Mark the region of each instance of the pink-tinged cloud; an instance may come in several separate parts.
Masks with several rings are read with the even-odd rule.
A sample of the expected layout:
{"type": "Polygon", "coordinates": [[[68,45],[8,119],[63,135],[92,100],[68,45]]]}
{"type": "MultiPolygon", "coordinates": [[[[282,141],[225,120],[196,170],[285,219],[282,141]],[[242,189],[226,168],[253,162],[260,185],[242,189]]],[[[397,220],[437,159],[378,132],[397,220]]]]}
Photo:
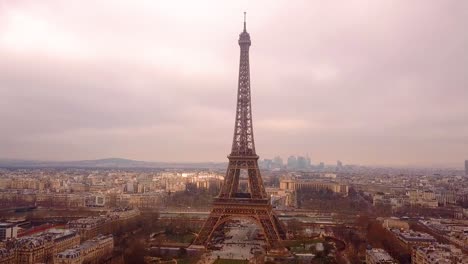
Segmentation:
{"type": "Polygon", "coordinates": [[[342,160],[349,163],[382,164],[452,165],[468,158],[468,32],[468,2],[455,0],[439,1],[267,1],[111,1],[7,0],[0,3],[0,158],[16,158],[58,160],[87,159],[117,156],[143,160],[164,161],[224,161],[230,146],[234,119],[239,53],[237,39],[242,27],[242,11],[248,11],[248,30],[252,36],[251,69],[255,139],[260,157],[309,153],[314,162],[342,160]]]}

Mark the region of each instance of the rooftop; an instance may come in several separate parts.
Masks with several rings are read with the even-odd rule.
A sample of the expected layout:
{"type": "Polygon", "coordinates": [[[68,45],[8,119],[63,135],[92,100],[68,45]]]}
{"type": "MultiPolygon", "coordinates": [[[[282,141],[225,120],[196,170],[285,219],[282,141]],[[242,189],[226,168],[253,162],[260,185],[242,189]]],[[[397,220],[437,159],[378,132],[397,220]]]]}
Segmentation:
{"type": "Polygon", "coordinates": [[[375,248],[373,249],[367,250],[367,254],[371,256],[374,259],[380,261],[378,262],[386,261],[384,262],[394,263],[394,259],[383,249],[379,248],[375,248]]]}
{"type": "Polygon", "coordinates": [[[7,228],[16,226],[16,224],[14,223],[0,222],[0,228],[7,228]]]}

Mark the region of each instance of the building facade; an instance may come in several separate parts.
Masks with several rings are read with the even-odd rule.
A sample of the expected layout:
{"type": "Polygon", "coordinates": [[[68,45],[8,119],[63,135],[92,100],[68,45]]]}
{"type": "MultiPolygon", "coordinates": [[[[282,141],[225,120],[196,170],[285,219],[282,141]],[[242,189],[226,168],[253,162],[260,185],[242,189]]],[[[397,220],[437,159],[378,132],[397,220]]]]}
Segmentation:
{"type": "Polygon", "coordinates": [[[17,236],[18,227],[17,226],[15,223],[0,223],[0,241],[1,241],[12,238],[16,238],[17,236]]]}
{"type": "Polygon", "coordinates": [[[396,264],[399,263],[395,261],[384,249],[376,248],[374,249],[366,250],[366,264],[396,264]]]}
{"type": "Polygon", "coordinates": [[[348,185],[333,182],[310,180],[287,179],[280,180],[280,189],[284,190],[295,191],[301,189],[325,190],[329,190],[335,193],[341,194],[344,196],[348,196],[348,185]]]}
{"type": "Polygon", "coordinates": [[[468,176],[468,160],[465,160],[465,176],[468,176]]]}
{"type": "Polygon", "coordinates": [[[412,251],[412,264],[441,264],[464,263],[468,263],[468,257],[460,250],[451,245],[434,243],[428,246],[422,246],[414,247],[412,251]]]}
{"type": "Polygon", "coordinates": [[[28,237],[19,239],[15,242],[16,262],[18,264],[47,263],[51,261],[51,256],[53,256],[53,241],[48,237],[28,237]]]}
{"type": "Polygon", "coordinates": [[[433,243],[437,242],[437,240],[432,236],[426,233],[413,231],[406,231],[398,229],[390,229],[393,233],[401,242],[404,245],[409,249],[410,249],[415,246],[427,246],[432,244],[433,243]]]}
{"type": "Polygon", "coordinates": [[[68,249],[55,255],[54,260],[54,264],[82,264],[80,263],[95,264],[104,263],[111,257],[114,246],[114,240],[112,235],[106,236],[101,235],[93,239],[86,241],[79,246],[71,249],[68,249]]]}
{"type": "Polygon", "coordinates": [[[15,254],[14,250],[10,250],[5,248],[0,248],[0,264],[15,264],[16,262],[15,254]]]}

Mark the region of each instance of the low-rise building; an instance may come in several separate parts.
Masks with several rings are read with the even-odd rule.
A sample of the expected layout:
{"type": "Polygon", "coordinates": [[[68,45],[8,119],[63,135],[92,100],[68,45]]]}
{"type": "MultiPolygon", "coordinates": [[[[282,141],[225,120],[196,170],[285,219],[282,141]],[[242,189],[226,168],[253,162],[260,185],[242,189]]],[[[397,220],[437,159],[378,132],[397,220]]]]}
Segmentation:
{"type": "Polygon", "coordinates": [[[401,242],[409,248],[416,246],[429,245],[437,241],[434,237],[426,233],[413,231],[412,230],[408,231],[406,231],[398,229],[391,229],[391,230],[397,237],[401,242]]]}
{"type": "Polygon", "coordinates": [[[114,241],[112,235],[107,236],[99,236],[93,239],[86,241],[79,246],[71,249],[66,250],[55,255],[54,260],[54,264],[70,264],[93,263],[104,263],[106,259],[110,258],[113,250],[114,245],[114,241]]]}
{"type": "Polygon", "coordinates": [[[22,264],[45,263],[52,263],[53,257],[57,252],[62,251],[68,248],[74,247],[79,245],[79,237],[76,231],[68,230],[62,230],[54,229],[32,236],[26,236],[13,241],[13,244],[6,249],[0,249],[0,264],[15,263],[22,264]]]}
{"type": "Polygon", "coordinates": [[[51,237],[44,236],[46,237],[27,237],[21,238],[16,241],[14,246],[16,255],[16,263],[20,264],[24,264],[41,263],[50,261],[53,254],[52,250],[53,248],[53,242],[51,237]]]}
{"type": "Polygon", "coordinates": [[[412,251],[412,264],[441,264],[464,263],[468,263],[468,256],[463,254],[461,250],[451,245],[434,243],[428,246],[422,246],[414,247],[412,251]]]}
{"type": "Polygon", "coordinates": [[[55,230],[50,230],[44,235],[48,235],[53,237],[53,244],[54,242],[53,251],[53,255],[54,255],[67,249],[72,248],[79,245],[80,243],[80,237],[77,231],[65,229],[66,230],[61,230],[53,229],[55,230]]]}
{"type": "Polygon", "coordinates": [[[388,229],[392,229],[396,228],[402,230],[409,230],[409,226],[408,222],[400,220],[401,219],[390,217],[392,218],[387,218],[383,219],[383,227],[388,229]]]}
{"type": "Polygon", "coordinates": [[[54,264],[79,264],[83,263],[83,256],[81,255],[81,251],[80,251],[75,248],[71,249],[68,249],[57,254],[54,258],[54,264]]]}
{"type": "Polygon", "coordinates": [[[131,206],[135,208],[140,208],[144,209],[149,208],[158,208],[162,206],[164,201],[167,194],[165,191],[161,191],[157,192],[151,192],[131,194],[124,194],[117,198],[119,202],[115,205],[123,207],[126,206],[131,206]]]}
{"type": "Polygon", "coordinates": [[[436,198],[436,196],[434,192],[428,190],[424,191],[418,190],[411,190],[407,192],[407,196],[409,197],[409,201],[412,206],[420,206],[425,207],[434,208],[438,207],[438,202],[436,198]]]}
{"type": "Polygon", "coordinates": [[[2,222],[1,224],[0,222],[0,241],[12,238],[16,238],[18,234],[18,228],[16,224],[14,223],[7,223],[2,222]]]}
{"type": "Polygon", "coordinates": [[[396,264],[399,263],[395,261],[384,249],[376,248],[372,249],[366,250],[366,264],[396,264]]]}
{"type": "Polygon", "coordinates": [[[294,193],[291,191],[287,190],[283,190],[279,188],[266,187],[265,190],[270,198],[273,206],[294,206],[294,193]]]}
{"type": "Polygon", "coordinates": [[[301,189],[325,190],[329,190],[335,193],[341,194],[344,196],[348,196],[348,185],[330,181],[311,180],[297,179],[284,179],[280,181],[280,189],[284,190],[295,191],[301,189]]]}
{"type": "Polygon", "coordinates": [[[140,211],[138,209],[128,208],[118,208],[120,209],[115,209],[108,213],[109,216],[114,216],[118,217],[119,220],[128,220],[136,217],[140,215],[140,211]]]}
{"type": "Polygon", "coordinates": [[[14,264],[16,263],[16,259],[14,250],[9,249],[5,248],[0,248],[0,264],[14,264]]]}
{"type": "Polygon", "coordinates": [[[98,216],[96,217],[90,217],[77,219],[69,222],[68,225],[69,228],[78,230],[80,236],[82,241],[92,238],[98,235],[98,234],[102,234],[105,222],[106,222],[106,217],[104,216],[98,216]]]}
{"type": "Polygon", "coordinates": [[[134,218],[140,215],[140,211],[138,209],[125,208],[121,209],[116,209],[108,213],[107,215],[95,216],[84,218],[77,219],[69,222],[68,225],[69,229],[77,229],[81,238],[81,241],[85,241],[89,239],[93,238],[101,234],[107,234],[112,233],[112,228],[113,224],[117,221],[126,221],[134,218]]]}
{"type": "Polygon", "coordinates": [[[103,194],[92,194],[87,197],[86,198],[86,206],[91,207],[104,207],[106,203],[106,196],[103,194]]]}
{"type": "Polygon", "coordinates": [[[376,193],[372,196],[373,200],[373,205],[376,206],[391,206],[392,209],[397,209],[410,204],[407,196],[395,194],[391,194],[378,192],[379,193],[376,193]]]}
{"type": "Polygon", "coordinates": [[[427,220],[420,220],[419,222],[432,230],[437,233],[441,235],[452,243],[457,245],[462,248],[468,250],[468,220],[442,219],[429,219],[427,220]]]}

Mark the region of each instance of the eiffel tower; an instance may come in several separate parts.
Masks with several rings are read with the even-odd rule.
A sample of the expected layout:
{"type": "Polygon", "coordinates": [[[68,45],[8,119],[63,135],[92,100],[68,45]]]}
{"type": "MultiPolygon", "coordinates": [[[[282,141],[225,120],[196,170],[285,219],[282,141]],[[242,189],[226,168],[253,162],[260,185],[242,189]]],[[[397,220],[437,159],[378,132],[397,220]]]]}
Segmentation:
{"type": "Polygon", "coordinates": [[[262,228],[269,248],[282,248],[281,244],[281,240],[285,239],[286,234],[284,229],[278,218],[273,211],[270,201],[265,190],[258,165],[259,156],[256,154],[253,133],[251,104],[250,81],[249,52],[249,48],[251,44],[250,36],[246,29],[245,12],[244,14],[244,28],[239,37],[240,53],[240,60],[238,84],[237,103],[233,141],[230,155],[228,156],[229,162],[225,178],[219,194],[214,200],[212,205],[213,207],[209,216],[194,242],[193,245],[202,245],[206,246],[210,241],[214,231],[223,226],[224,223],[234,218],[248,218],[254,221],[262,228]],[[243,192],[239,185],[242,177],[248,178],[247,185],[248,192],[243,192]]]}

